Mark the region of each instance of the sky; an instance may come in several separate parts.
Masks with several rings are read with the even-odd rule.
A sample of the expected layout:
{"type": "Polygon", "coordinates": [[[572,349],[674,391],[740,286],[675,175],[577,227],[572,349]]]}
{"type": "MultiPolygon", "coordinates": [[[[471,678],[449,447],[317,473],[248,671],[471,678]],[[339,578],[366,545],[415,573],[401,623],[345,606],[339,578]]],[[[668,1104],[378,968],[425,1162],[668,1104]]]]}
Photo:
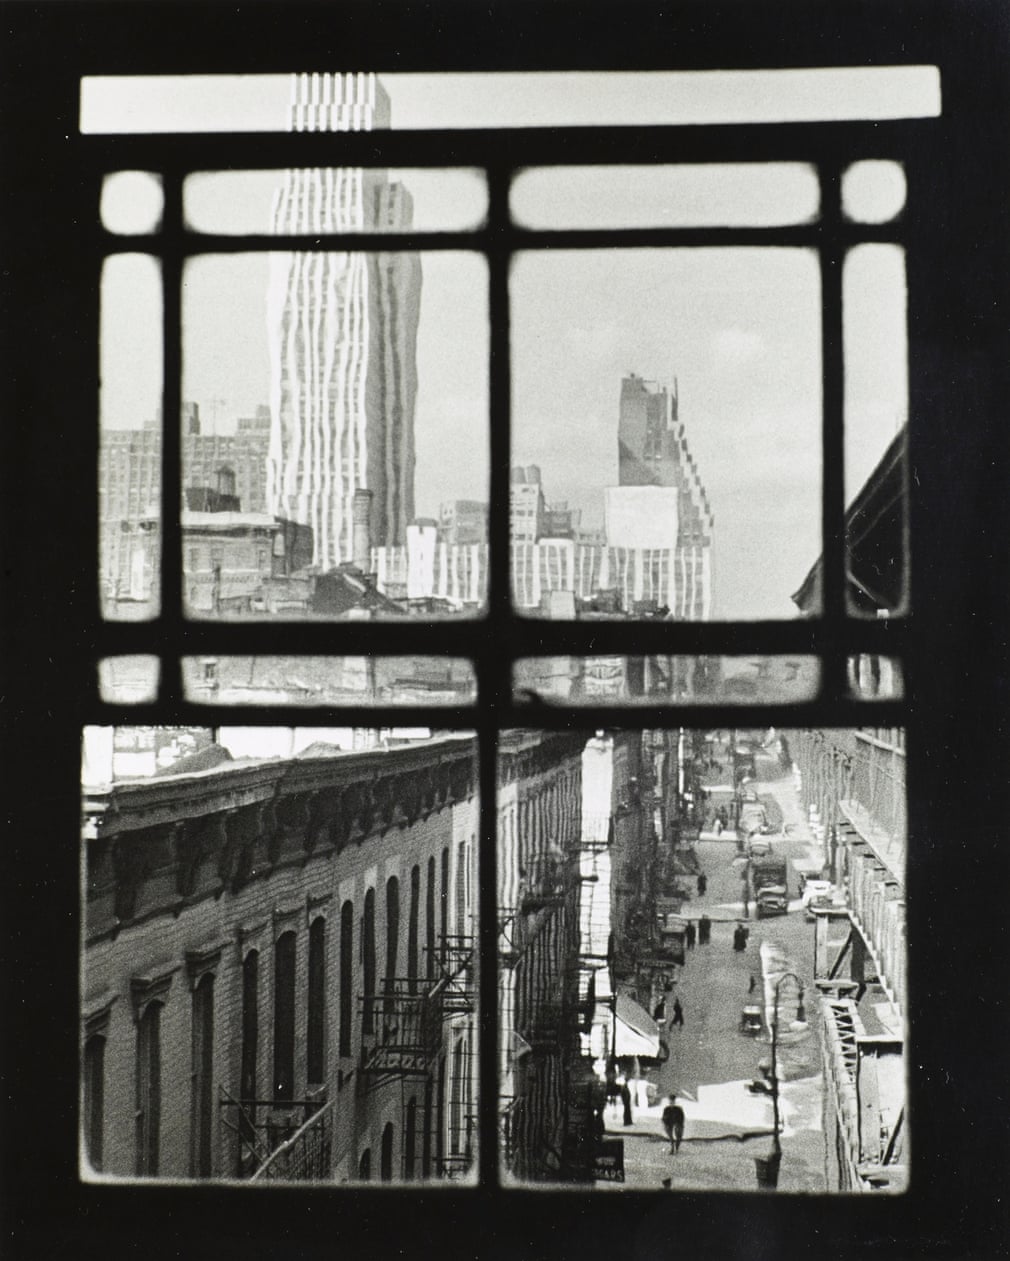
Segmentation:
{"type": "MultiPolygon", "coordinates": [[[[620,379],[629,372],[679,387],[682,421],[716,517],[716,616],[789,617],[797,612],[789,599],[819,554],[820,410],[819,279],[814,255],[802,251],[724,249],[526,254],[517,259],[511,273],[514,463],[541,463],[547,495],[582,507],[589,524],[600,518],[603,486],[615,483],[620,379]]],[[[392,101],[394,126],[476,125],[600,121],[698,122],[789,117],[883,116],[938,112],[938,82],[930,67],[896,71],[782,72],[773,86],[766,74],[523,76],[382,76],[392,101]]],[[[424,254],[418,361],[416,509],[432,517],[445,499],[487,497],[487,285],[485,264],[478,254],[424,254]]],[[[529,173],[514,187],[514,213],[535,225],[798,222],[816,213],[816,180],[800,163],[768,167],[651,169],[647,176],[621,169],[529,173]]],[[[270,398],[265,313],[266,255],[201,256],[185,275],[183,398],[198,401],[205,427],[225,430],[270,398]]],[[[903,261],[895,247],[866,246],[850,255],[845,274],[846,494],[857,491],[907,415],[903,261]]],[[[84,81],[82,124],[84,130],[284,129],[289,87],[285,75],[232,80],[84,81]]],[[[156,413],[160,399],[157,265],[136,255],[109,262],[103,288],[102,423],[132,428],[156,413]]],[[[187,211],[196,227],[220,231],[268,230],[276,172],[232,172],[193,178],[186,186],[187,211]]],[[[483,181],[473,173],[401,173],[414,198],[418,228],[465,227],[483,215],[483,181]]],[[[142,204],[151,186],[135,180],[119,199],[128,211],[142,204]]]]}

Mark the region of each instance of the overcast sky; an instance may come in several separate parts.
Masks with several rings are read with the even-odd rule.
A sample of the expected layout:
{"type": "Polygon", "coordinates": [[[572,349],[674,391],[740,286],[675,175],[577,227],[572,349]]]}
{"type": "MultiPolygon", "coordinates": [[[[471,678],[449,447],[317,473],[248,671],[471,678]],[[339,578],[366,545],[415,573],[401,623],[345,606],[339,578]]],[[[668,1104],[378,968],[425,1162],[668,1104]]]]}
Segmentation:
{"type": "MultiPolygon", "coordinates": [[[[820,421],[821,416],[819,282],[815,256],[800,250],[565,252],[520,256],[512,273],[515,462],[541,463],[548,498],[566,498],[598,518],[604,485],[616,482],[620,378],[629,372],[680,387],[682,420],[716,517],[716,613],[724,617],[791,616],[790,599],[819,553],[820,421]]],[[[871,72],[849,72],[849,91],[797,72],[780,80],[776,92],[749,75],[681,76],[578,76],[594,82],[575,92],[571,75],[518,84],[468,76],[466,103],[458,85],[424,76],[384,76],[397,126],[447,126],[446,117],[488,122],[591,121],[584,108],[611,109],[609,121],[641,121],[632,107],[659,121],[721,121],[727,118],[866,116],[936,112],[931,74],[912,70],[886,80],[871,72]]],[[[487,495],[487,271],[478,255],[424,255],[417,414],[417,511],[434,516],[442,500],[487,495]]],[[[542,174],[517,193],[516,210],[532,222],[794,222],[816,212],[816,186],[803,167],[782,165],[739,185],[734,171],[657,170],[637,189],[618,173],[542,174]]],[[[266,256],[240,255],[197,259],[186,272],[183,397],[199,402],[205,425],[227,429],[270,397],[265,316],[266,256]]],[[[864,247],[846,266],[847,489],[855,493],[907,415],[903,263],[893,247],[864,247]]],[[[289,81],[271,75],[230,84],[183,81],[93,81],[84,94],[83,128],[93,130],[284,129],[289,81]]],[[[103,332],[103,422],[130,428],[155,413],[159,404],[157,279],[152,265],[126,258],[108,267],[103,332]]],[[[189,186],[191,214],[208,230],[268,230],[276,174],[232,173],[189,186]]],[[[483,192],[479,179],[404,173],[415,199],[418,226],[462,226],[481,217],[483,192]]]]}

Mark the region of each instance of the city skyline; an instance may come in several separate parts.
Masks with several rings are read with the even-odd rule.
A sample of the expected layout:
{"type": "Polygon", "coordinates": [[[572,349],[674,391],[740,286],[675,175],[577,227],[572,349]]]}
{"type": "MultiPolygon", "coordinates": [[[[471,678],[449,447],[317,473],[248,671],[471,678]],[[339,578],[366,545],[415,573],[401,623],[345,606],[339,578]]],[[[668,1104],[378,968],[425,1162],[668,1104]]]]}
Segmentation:
{"type": "MultiPolygon", "coordinates": [[[[513,358],[513,463],[540,463],[549,497],[581,507],[587,524],[602,520],[602,488],[618,481],[611,435],[616,422],[619,382],[628,371],[653,380],[680,382],[688,439],[702,469],[719,532],[715,605],[716,617],[793,617],[791,596],[820,552],[821,414],[819,277],[813,253],[800,250],[717,250],[522,252],[514,261],[511,279],[513,358]]],[[[479,253],[422,252],[423,281],[417,355],[415,513],[436,518],[441,504],[460,499],[487,500],[489,467],[487,269],[479,253]]],[[[183,397],[199,402],[207,425],[226,429],[229,415],[249,415],[269,397],[269,352],[261,305],[270,267],[267,254],[193,258],[185,267],[183,397]]],[[[868,244],[852,251],[846,265],[846,495],[851,501],[908,415],[904,261],[898,247],[868,244]]],[[[107,287],[103,350],[103,423],[112,428],[135,427],[159,406],[159,299],[153,264],[134,255],[114,262],[120,279],[107,287]]],[[[270,223],[271,181],[261,172],[233,172],[219,194],[219,212],[241,205],[244,222],[270,223]]],[[[656,169],[654,201],[672,223],[691,207],[690,169],[656,169]]],[[[460,183],[435,178],[460,173],[434,172],[415,197],[419,222],[437,223],[459,194],[460,183]]],[[[793,192],[772,182],[765,205],[793,215],[793,192]]],[[[606,213],[606,190],[596,189],[597,205],[606,213]]],[[[549,202],[549,180],[540,196],[549,202]]]]}

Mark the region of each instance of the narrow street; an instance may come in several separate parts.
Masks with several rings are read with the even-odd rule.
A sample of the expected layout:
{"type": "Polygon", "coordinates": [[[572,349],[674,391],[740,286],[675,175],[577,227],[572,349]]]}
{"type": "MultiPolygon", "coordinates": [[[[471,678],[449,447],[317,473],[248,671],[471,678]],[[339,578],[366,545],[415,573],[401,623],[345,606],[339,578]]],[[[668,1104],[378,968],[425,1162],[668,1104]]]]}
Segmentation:
{"type": "Polygon", "coordinates": [[[674,1189],[758,1189],[754,1159],[772,1151],[773,1108],[769,1096],[749,1093],[747,1083],[760,1075],[759,1061],[771,1061],[770,1034],[776,980],[786,971],[796,973],[806,987],[808,1026],[797,1033],[789,1028],[797,1013],[798,986],[789,978],[780,987],[778,1056],[782,1160],[778,1186],[783,1191],[819,1192],[824,1189],[819,1030],[812,982],[813,926],[805,921],[799,897],[799,870],[817,863],[818,855],[797,804],[791,776],[758,785],[762,796],[771,795],[780,806],[786,835],[771,837],[774,847],[789,859],[790,911],[784,916],[746,920],[750,933],[745,952],[733,951],[733,930],[743,919],[741,868],[734,833],[704,834],[695,851],[708,881],[705,895],[686,902],[681,913],[696,921],[704,912],[712,920],[711,941],[689,950],[667,1005],[669,1061],[645,1075],[656,1086],[651,1106],[634,1108],[634,1124],[624,1127],[620,1109],[607,1109],[607,1132],[625,1137],[625,1186],[657,1188],[669,1177],[674,1189]],[[685,1113],[685,1137],[678,1154],[672,1155],[660,1121],[664,1100],[675,1093],[685,1113]],[[760,1036],[749,1036],[740,1031],[741,1009],[749,1003],[763,1007],[764,1022],[760,1036]],[[673,997],[679,997],[684,1016],[683,1027],[671,1026],[673,997]]]}

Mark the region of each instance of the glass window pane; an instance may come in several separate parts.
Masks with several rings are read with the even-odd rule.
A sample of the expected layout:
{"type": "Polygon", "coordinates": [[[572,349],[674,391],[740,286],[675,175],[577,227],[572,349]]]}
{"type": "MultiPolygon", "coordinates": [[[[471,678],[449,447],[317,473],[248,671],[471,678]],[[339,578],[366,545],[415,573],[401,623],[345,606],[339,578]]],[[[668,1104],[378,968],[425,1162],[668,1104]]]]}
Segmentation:
{"type": "Polygon", "coordinates": [[[820,280],[815,254],[794,249],[565,250],[520,255],[511,276],[513,371],[512,578],[515,606],[532,617],[655,617],[682,620],[789,618],[798,612],[790,597],[820,543],[821,413],[820,280]]]}
{"type": "Polygon", "coordinates": [[[712,656],[613,656],[586,657],[546,657],[519,659],[513,670],[513,690],[516,701],[562,701],[572,704],[667,704],[780,703],[808,700],[816,695],[819,681],[819,663],[813,656],[712,656]]]}
{"type": "Polygon", "coordinates": [[[378,618],[475,616],[484,604],[487,581],[486,513],[488,468],[487,281],[485,261],[476,255],[447,252],[434,254],[244,254],[202,257],[186,266],[184,303],[183,570],[187,614],[195,617],[378,618]]]}
{"type": "Polygon", "coordinates": [[[333,168],[300,172],[276,170],[203,172],[186,178],[183,190],[186,225],[198,232],[229,234],[307,231],[367,231],[384,232],[469,230],[482,225],[488,205],[484,173],[471,170],[372,170],[333,168]],[[297,225],[283,210],[292,198],[305,199],[303,225],[297,225]]]}
{"type": "MultiPolygon", "coordinates": [[[[903,65],[734,71],[382,74],[379,83],[386,100],[379,124],[402,130],[812,121],[939,116],[941,107],[940,76],[937,66],[903,65]]],[[[366,100],[375,100],[371,75],[272,75],[87,76],[82,79],[80,127],[84,134],[287,130],[293,103],[336,106],[364,91],[366,100]]],[[[338,112],[333,130],[347,129],[338,112]]]]}
{"type": "Polygon", "coordinates": [[[867,244],[848,251],[843,271],[843,331],[845,366],[845,466],[848,600],[850,613],[870,617],[904,613],[908,600],[907,487],[908,360],[907,299],[904,251],[895,245],[867,244]]]}
{"type": "Polygon", "coordinates": [[[190,657],[182,659],[185,697],[191,701],[237,705],[295,704],[308,706],[377,704],[450,705],[471,703],[476,697],[476,681],[471,663],[457,658],[412,657],[364,657],[227,656],[221,657],[190,657]]]}
{"type": "Polygon", "coordinates": [[[855,163],[844,172],[842,182],[842,198],[843,210],[847,217],[857,222],[882,223],[893,219],[904,209],[907,191],[904,170],[900,164],[892,161],[867,160],[855,163]]]}
{"type": "Polygon", "coordinates": [[[820,196],[816,170],[800,163],[756,163],[665,166],[616,166],[536,168],[521,172],[512,185],[510,200],[512,214],[517,221],[532,228],[621,228],[675,226],[771,226],[809,222],[818,216],[820,196]]]}
{"type": "Polygon", "coordinates": [[[100,212],[102,224],[108,231],[120,234],[144,234],[157,232],[160,228],[163,208],[163,196],[161,176],[141,171],[120,171],[105,177],[101,194],[100,212]]]}
{"type": "Polygon", "coordinates": [[[155,258],[138,254],[125,254],[108,258],[103,267],[101,289],[100,367],[101,371],[100,406],[101,442],[99,455],[100,573],[102,614],[110,620],[144,620],[156,616],[160,607],[161,397],[162,387],[162,295],[160,265],[155,258]]]}
{"type": "Polygon", "coordinates": [[[157,696],[160,671],[160,658],[144,655],[106,657],[99,662],[99,683],[101,699],[106,702],[123,703],[142,703],[155,700],[157,696]]]}
{"type": "Polygon", "coordinates": [[[586,733],[512,730],[500,737],[496,834],[499,935],[500,1157],[505,1184],[741,1191],[776,1185],[780,1192],[902,1191],[907,1181],[908,1132],[905,1117],[905,777],[902,733],[876,730],[674,729],[586,733]],[[544,1089],[544,1082],[567,1083],[567,1090],[544,1089]]]}
{"type": "MultiPolygon", "coordinates": [[[[178,1181],[194,1174],[241,1181],[324,1183],[332,1188],[356,1179],[363,1149],[383,1149],[386,1180],[472,1181],[477,1157],[478,1003],[475,962],[480,818],[476,737],[470,732],[435,733],[398,729],[130,727],[84,729],[81,1001],[89,1036],[104,1012],[102,1175],[113,1180],[133,1176],[141,1130],[144,1174],[178,1181]],[[138,1023],[152,1011],[163,1014],[158,1056],[146,1055],[147,1078],[136,1078],[138,1023]],[[426,958],[419,957],[422,872],[429,906],[443,911],[426,915],[426,958]],[[354,1107],[345,1106],[350,1074],[363,1084],[354,1107]],[[212,989],[222,999],[203,1011],[212,989]],[[221,1124],[204,1124],[213,1110],[221,1124]]],[[[93,1063],[81,1056],[87,1098],[95,1097],[93,1063]]]]}

